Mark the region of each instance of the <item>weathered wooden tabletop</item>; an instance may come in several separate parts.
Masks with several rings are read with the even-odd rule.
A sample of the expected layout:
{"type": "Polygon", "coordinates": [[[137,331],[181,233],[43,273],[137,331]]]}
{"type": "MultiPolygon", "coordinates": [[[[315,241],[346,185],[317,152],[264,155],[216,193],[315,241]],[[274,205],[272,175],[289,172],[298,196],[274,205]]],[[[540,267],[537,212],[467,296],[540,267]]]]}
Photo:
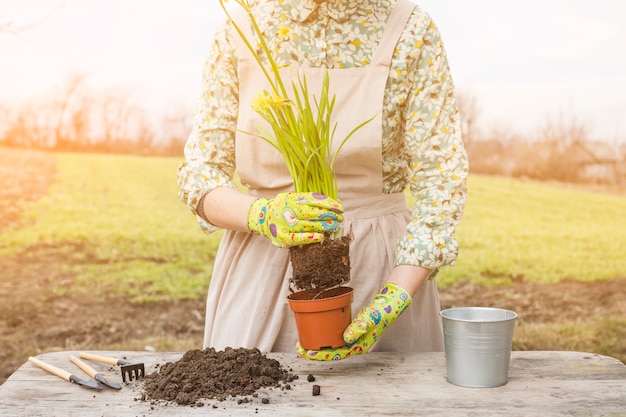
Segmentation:
{"type": "MultiPolygon", "coordinates": [[[[305,416],[389,416],[393,415],[454,416],[626,416],[626,366],[615,358],[587,353],[567,352],[516,351],[512,353],[508,384],[494,388],[463,388],[446,382],[444,353],[372,353],[336,362],[317,362],[304,360],[293,354],[271,353],[267,356],[278,360],[299,377],[289,390],[275,388],[264,390],[250,402],[239,404],[236,399],[223,401],[203,400],[204,407],[157,403],[142,399],[142,386],[140,381],[129,382],[120,390],[105,389],[100,391],[90,390],[63,380],[27,362],[23,365],[0,386],[0,416],[151,416],[238,415],[305,416]],[[321,395],[312,396],[313,383],[321,387],[321,395]],[[309,374],[316,376],[316,382],[306,381],[309,374]],[[261,398],[269,398],[269,404],[263,404],[261,398]]],[[[117,352],[94,352],[145,364],[147,374],[155,371],[155,365],[179,360],[183,353],[117,352]]],[[[36,357],[84,378],[89,378],[68,360],[68,355],[79,353],[66,351],[42,354],[36,357]]],[[[110,381],[121,382],[119,369],[95,363],[93,367],[110,381]]]]}

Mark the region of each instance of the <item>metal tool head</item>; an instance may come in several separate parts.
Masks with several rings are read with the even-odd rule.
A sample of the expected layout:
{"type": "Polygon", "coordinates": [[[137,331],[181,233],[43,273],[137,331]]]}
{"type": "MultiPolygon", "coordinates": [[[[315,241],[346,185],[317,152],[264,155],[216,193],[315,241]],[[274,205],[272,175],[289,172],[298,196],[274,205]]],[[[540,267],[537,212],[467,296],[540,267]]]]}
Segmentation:
{"type": "Polygon", "coordinates": [[[145,367],[143,363],[132,363],[123,360],[119,360],[118,363],[120,366],[122,377],[123,382],[131,381],[134,379],[136,380],[145,377],[145,367]]]}
{"type": "Polygon", "coordinates": [[[110,382],[101,374],[97,373],[94,375],[94,379],[99,383],[110,388],[116,389],[120,389],[122,388],[121,384],[112,382],[110,382]]]}
{"type": "Polygon", "coordinates": [[[82,358],[96,361],[107,364],[120,366],[123,382],[131,381],[134,379],[139,379],[145,377],[145,367],[143,363],[132,363],[126,360],[114,358],[107,356],[85,352],[80,352],[79,355],[82,358]]]}
{"type": "Polygon", "coordinates": [[[98,382],[92,379],[86,380],[84,380],[80,378],[75,375],[70,375],[69,380],[72,382],[85,387],[93,389],[101,390],[103,389],[102,385],[98,382]]]}

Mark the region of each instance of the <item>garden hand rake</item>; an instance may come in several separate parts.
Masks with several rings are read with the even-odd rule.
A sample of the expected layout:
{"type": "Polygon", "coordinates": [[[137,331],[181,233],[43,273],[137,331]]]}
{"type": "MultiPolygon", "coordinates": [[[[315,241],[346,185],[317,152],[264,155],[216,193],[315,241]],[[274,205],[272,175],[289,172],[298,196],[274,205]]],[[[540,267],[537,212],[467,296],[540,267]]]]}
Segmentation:
{"type": "Polygon", "coordinates": [[[121,359],[112,358],[107,356],[92,354],[84,352],[79,353],[80,358],[91,360],[115,366],[119,365],[121,370],[122,377],[122,381],[126,382],[127,377],[129,381],[130,381],[139,379],[145,377],[145,367],[143,363],[134,363],[121,359]]]}

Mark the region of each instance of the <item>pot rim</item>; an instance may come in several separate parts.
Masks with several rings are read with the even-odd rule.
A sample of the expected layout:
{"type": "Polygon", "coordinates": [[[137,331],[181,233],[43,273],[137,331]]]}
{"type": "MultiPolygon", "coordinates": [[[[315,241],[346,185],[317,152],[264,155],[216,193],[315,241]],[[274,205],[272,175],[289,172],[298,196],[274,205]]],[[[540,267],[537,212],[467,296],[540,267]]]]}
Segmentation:
{"type": "Polygon", "coordinates": [[[309,299],[293,299],[293,295],[301,294],[307,290],[297,292],[289,295],[287,298],[289,305],[292,311],[297,312],[309,313],[323,311],[338,309],[351,305],[354,298],[353,294],[354,292],[353,288],[349,287],[337,287],[327,291],[340,290],[338,295],[325,298],[309,299]]]}
{"type": "Polygon", "coordinates": [[[326,300],[344,296],[349,293],[354,291],[352,287],[344,286],[339,286],[321,292],[320,295],[327,293],[337,292],[336,294],[326,297],[319,297],[314,299],[304,298],[298,298],[301,296],[308,294],[308,290],[303,290],[292,293],[287,296],[287,299],[294,302],[326,300]]]}
{"type": "Polygon", "coordinates": [[[479,323],[489,323],[502,322],[514,320],[518,317],[518,314],[514,311],[506,309],[490,307],[453,307],[440,311],[439,315],[444,319],[458,322],[479,323]],[[479,318],[457,317],[450,313],[457,312],[499,312],[504,314],[504,318],[479,318]]]}

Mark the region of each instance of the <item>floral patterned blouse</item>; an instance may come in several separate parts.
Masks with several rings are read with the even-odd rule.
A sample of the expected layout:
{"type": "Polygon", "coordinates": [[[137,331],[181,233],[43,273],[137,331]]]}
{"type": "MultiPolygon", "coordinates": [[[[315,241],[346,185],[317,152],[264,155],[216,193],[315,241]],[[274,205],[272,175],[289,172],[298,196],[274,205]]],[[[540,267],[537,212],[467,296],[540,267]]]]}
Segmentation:
{"type": "MultiPolygon", "coordinates": [[[[416,7],[394,52],[384,99],[382,151],[383,193],[399,193],[408,187],[416,200],[406,234],[398,239],[396,264],[418,265],[432,269],[454,264],[459,246],[452,235],[461,218],[466,199],[467,158],[461,137],[460,124],[449,67],[439,31],[427,13],[416,7]]],[[[367,65],[381,37],[386,19],[396,0],[257,0],[253,10],[265,37],[275,46],[278,64],[296,63],[300,66],[336,68],[358,67],[367,65]]],[[[185,159],[178,169],[179,197],[197,215],[198,200],[205,193],[217,187],[235,187],[235,131],[237,123],[238,103],[237,59],[234,50],[236,33],[229,22],[224,22],[216,31],[203,71],[203,92],[194,115],[193,129],[185,147],[185,159]]],[[[198,216],[201,228],[208,234],[218,229],[198,216]]]]}

